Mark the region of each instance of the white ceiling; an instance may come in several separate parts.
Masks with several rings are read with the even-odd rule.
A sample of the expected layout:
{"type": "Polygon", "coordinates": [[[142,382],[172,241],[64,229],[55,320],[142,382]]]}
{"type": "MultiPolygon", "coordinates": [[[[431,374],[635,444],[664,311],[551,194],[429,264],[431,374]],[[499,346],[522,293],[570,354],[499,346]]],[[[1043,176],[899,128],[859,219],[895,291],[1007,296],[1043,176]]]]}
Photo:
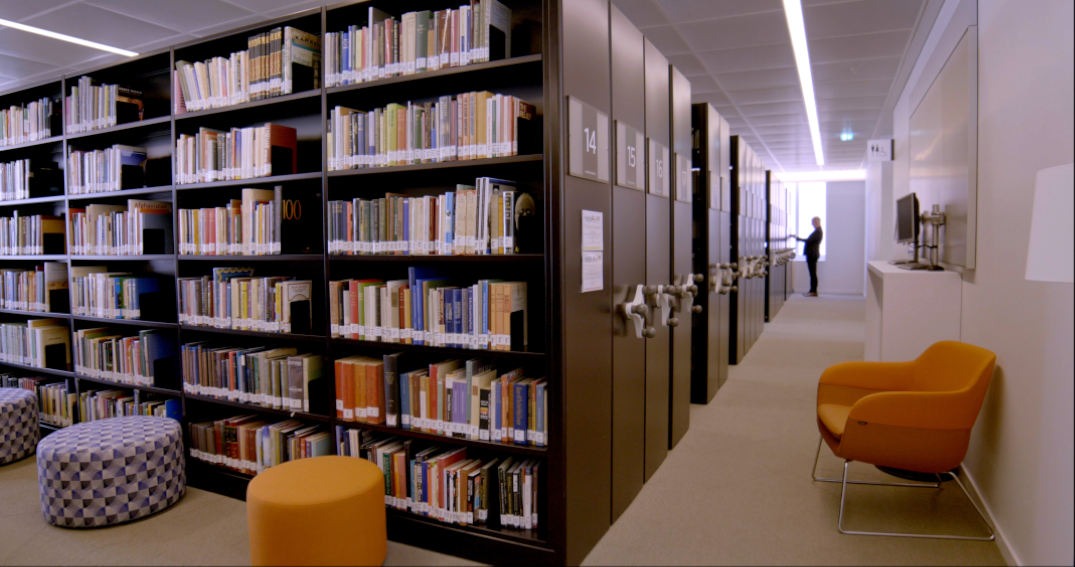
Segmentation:
{"type": "MultiPolygon", "coordinates": [[[[789,171],[816,170],[814,157],[792,51],[780,0],[612,0],[691,82],[694,102],[710,102],[729,122],[733,133],[741,136],[771,169],[789,171]]],[[[891,135],[891,110],[940,6],[942,0],[802,0],[827,169],[858,168],[864,163],[866,139],[891,135]],[[838,138],[844,129],[854,132],[854,141],[843,142],[838,138]]],[[[144,53],[322,5],[326,0],[0,0],[0,17],[144,53]]],[[[0,94],[119,61],[121,57],[0,26],[0,94]]]]}

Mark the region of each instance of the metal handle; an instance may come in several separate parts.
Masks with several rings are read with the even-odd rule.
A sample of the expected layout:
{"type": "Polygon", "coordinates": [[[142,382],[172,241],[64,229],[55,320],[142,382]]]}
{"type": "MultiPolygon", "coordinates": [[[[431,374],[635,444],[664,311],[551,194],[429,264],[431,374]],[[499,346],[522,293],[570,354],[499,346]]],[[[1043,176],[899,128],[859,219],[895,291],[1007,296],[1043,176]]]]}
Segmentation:
{"type": "Polygon", "coordinates": [[[640,283],[629,290],[627,300],[617,306],[620,314],[624,317],[627,322],[633,326],[635,336],[640,339],[644,338],[649,338],[655,336],[655,330],[650,323],[651,311],[648,305],[646,305],[645,298],[643,291],[643,287],[640,283]]]}

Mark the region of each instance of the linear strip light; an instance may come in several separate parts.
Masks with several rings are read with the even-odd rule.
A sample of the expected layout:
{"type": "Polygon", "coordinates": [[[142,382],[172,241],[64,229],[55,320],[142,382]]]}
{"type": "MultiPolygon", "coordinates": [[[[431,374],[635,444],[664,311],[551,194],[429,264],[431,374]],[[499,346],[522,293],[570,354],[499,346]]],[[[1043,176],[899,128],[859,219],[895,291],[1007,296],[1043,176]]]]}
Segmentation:
{"type": "Polygon", "coordinates": [[[36,27],[23,24],[4,19],[0,19],[0,25],[35,34],[104,51],[121,55],[128,57],[137,57],[139,53],[103,44],[36,27]]]}
{"type": "Polygon", "coordinates": [[[792,44],[811,135],[816,162],[818,166],[823,166],[825,162],[822,149],[818,117],[804,23],[802,11],[801,0],[783,0],[783,5],[790,37],[792,44]]]}

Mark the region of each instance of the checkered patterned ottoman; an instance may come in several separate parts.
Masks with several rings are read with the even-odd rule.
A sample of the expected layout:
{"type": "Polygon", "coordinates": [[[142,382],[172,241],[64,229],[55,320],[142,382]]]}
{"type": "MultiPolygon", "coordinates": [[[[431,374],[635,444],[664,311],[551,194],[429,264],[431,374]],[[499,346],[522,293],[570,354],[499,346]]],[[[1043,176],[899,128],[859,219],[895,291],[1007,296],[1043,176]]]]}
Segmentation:
{"type": "Polygon", "coordinates": [[[35,393],[28,390],[16,388],[0,388],[0,465],[21,459],[33,453],[39,438],[39,432],[37,398],[35,393]]]}
{"type": "Polygon", "coordinates": [[[178,501],[185,491],[184,451],[180,423],[168,417],[129,416],[80,423],[60,430],[42,439],[37,448],[38,481],[43,515],[48,523],[65,527],[93,527],[117,524],[143,517],[164,509],[178,501]]]}

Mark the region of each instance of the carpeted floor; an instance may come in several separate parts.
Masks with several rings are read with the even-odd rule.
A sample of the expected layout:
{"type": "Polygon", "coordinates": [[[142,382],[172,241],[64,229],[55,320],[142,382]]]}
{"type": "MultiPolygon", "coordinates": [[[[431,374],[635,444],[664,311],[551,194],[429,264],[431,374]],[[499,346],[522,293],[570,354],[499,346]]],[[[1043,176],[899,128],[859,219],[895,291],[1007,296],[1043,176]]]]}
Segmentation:
{"type": "MultiPolygon", "coordinates": [[[[760,565],[902,564],[907,565],[1004,565],[995,543],[965,542],[839,535],[835,528],[840,486],[810,481],[810,468],[818,445],[813,403],[818,374],[831,363],[862,358],[864,302],[861,298],[793,298],[764,332],[741,364],[731,367],[729,380],[708,406],[692,406],[690,430],[623,515],[586,558],[585,565],[741,564],[760,565]]],[[[170,511],[125,525],[93,530],[70,530],[47,526],[40,517],[34,459],[27,459],[0,468],[0,565],[235,565],[248,563],[244,502],[192,488],[170,511]]],[[[921,518],[941,519],[931,523],[977,533],[976,519],[956,487],[946,487],[942,491],[854,487],[847,523],[861,529],[922,527],[921,518]]],[[[386,565],[441,565],[465,563],[460,559],[390,542],[386,565]]],[[[836,475],[840,461],[822,452],[822,472],[836,475]]],[[[862,476],[879,474],[866,467],[852,469],[862,476]]]]}

